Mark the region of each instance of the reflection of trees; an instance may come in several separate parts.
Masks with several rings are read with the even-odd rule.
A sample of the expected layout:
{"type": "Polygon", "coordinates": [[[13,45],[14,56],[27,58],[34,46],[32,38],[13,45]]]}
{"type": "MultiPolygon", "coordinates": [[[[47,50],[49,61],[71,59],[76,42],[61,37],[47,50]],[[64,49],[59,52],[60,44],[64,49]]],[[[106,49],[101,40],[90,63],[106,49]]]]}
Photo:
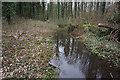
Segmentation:
{"type": "Polygon", "coordinates": [[[66,39],[65,43],[66,41],[64,50],[65,52],[65,56],[68,56],[68,51],[70,51],[70,47],[69,49],[70,43],[70,38],[66,39]]]}
{"type": "Polygon", "coordinates": [[[58,55],[59,51],[59,48],[58,41],[57,39],[57,44],[55,46],[55,52],[57,57],[59,57],[59,53],[58,55]]]}
{"type": "MultiPolygon", "coordinates": [[[[67,60],[68,64],[73,64],[76,63],[76,61],[78,57],[78,54],[75,54],[75,48],[76,48],[75,43],[76,43],[75,39],[72,38],[71,37],[69,43],[65,45],[65,47],[67,46],[70,49],[65,53],[66,59],[67,60]],[[67,54],[68,56],[66,56],[67,54]],[[69,44],[69,46],[68,45],[69,44]]],[[[66,48],[65,49],[66,49],[66,48]]]]}
{"type": "MultiPolygon", "coordinates": [[[[56,50],[59,51],[59,46],[65,47],[64,48],[64,53],[67,63],[72,65],[79,61],[78,65],[80,70],[84,73],[87,78],[108,78],[106,77],[110,78],[110,74],[107,70],[107,68],[108,67],[104,66],[103,62],[93,56],[90,55],[88,51],[87,52],[83,44],[80,43],[75,40],[75,39],[68,37],[68,35],[65,35],[61,33],[62,34],[58,34],[56,37],[57,41],[56,39],[56,43],[57,47],[56,45],[56,50]]],[[[116,75],[116,78],[119,74],[118,73],[114,73],[114,72],[113,70],[114,75],[113,73],[114,78],[116,75]]],[[[110,70],[111,72],[111,69],[110,70]]]]}

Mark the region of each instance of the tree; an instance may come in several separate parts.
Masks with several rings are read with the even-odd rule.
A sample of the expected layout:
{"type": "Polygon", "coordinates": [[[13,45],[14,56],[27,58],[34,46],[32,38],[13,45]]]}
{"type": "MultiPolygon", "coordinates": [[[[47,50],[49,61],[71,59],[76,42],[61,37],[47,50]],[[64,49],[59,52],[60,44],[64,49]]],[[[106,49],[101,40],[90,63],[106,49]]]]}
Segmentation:
{"type": "Polygon", "coordinates": [[[3,12],[2,10],[3,16],[6,20],[7,19],[8,24],[12,23],[11,22],[11,16],[15,15],[16,13],[16,3],[10,2],[4,2],[2,6],[2,8],[3,12]]]}
{"type": "Polygon", "coordinates": [[[49,11],[50,9],[49,13],[50,11],[49,16],[51,18],[53,18],[53,2],[50,2],[50,6],[49,9],[50,7],[49,11]]]}
{"type": "Polygon", "coordinates": [[[57,3],[58,7],[58,13],[57,11],[58,15],[58,19],[59,19],[60,7],[60,2],[57,3]]]}
{"type": "Polygon", "coordinates": [[[78,2],[78,17],[80,17],[80,2],[78,2]]]}
{"type": "Polygon", "coordinates": [[[22,16],[22,3],[20,1],[17,5],[17,9],[18,7],[17,11],[17,15],[22,16]]]}
{"type": "Polygon", "coordinates": [[[50,15],[50,4],[48,2],[47,7],[47,14],[46,18],[49,19],[50,15]]]}
{"type": "Polygon", "coordinates": [[[102,3],[101,7],[102,5],[101,11],[102,9],[102,14],[104,14],[106,5],[106,2],[102,2],[102,3]]]}
{"type": "Polygon", "coordinates": [[[46,20],[45,13],[45,2],[42,2],[42,8],[43,20],[46,20]]]}
{"type": "Polygon", "coordinates": [[[67,2],[64,2],[65,13],[64,16],[65,14],[65,18],[66,20],[68,16],[68,12],[67,9],[68,11],[67,6],[67,2]]]}
{"type": "Polygon", "coordinates": [[[99,9],[99,2],[97,2],[96,10],[98,13],[99,9]]]}
{"type": "Polygon", "coordinates": [[[77,2],[75,2],[74,10],[75,14],[74,15],[76,19],[77,7],[77,2]]]}
{"type": "Polygon", "coordinates": [[[84,10],[83,12],[84,5],[84,2],[81,2],[81,18],[83,15],[84,10]]]}
{"type": "Polygon", "coordinates": [[[73,19],[72,7],[72,2],[70,2],[70,14],[73,19]]]}
{"type": "Polygon", "coordinates": [[[65,3],[61,2],[62,9],[61,12],[62,17],[64,20],[64,4],[65,3]]]}

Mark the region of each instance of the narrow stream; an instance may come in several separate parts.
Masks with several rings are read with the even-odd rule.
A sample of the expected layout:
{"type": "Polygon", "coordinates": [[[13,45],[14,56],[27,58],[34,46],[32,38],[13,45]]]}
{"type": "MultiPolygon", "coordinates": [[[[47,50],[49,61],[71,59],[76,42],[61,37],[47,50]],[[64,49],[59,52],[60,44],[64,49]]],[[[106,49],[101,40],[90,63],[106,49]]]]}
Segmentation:
{"type": "Polygon", "coordinates": [[[51,65],[52,64],[55,66],[59,67],[60,71],[59,69],[60,75],[59,73],[59,78],[109,78],[113,79],[111,77],[113,76],[115,78],[120,78],[120,70],[116,68],[110,67],[109,67],[110,65],[106,63],[107,62],[103,60],[98,58],[97,56],[93,55],[90,54],[90,53],[81,42],[79,42],[75,39],[69,36],[67,33],[57,32],[55,35],[54,53],[54,55],[51,61],[51,65]]]}

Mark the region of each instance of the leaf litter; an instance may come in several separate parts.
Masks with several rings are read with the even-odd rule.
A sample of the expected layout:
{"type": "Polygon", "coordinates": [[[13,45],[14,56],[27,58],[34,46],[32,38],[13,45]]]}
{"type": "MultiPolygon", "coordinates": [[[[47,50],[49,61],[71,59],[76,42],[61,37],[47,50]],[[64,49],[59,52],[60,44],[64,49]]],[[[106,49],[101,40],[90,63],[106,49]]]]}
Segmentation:
{"type": "Polygon", "coordinates": [[[14,33],[3,30],[2,36],[3,46],[2,44],[3,49],[2,50],[3,54],[2,66],[3,74],[3,78],[53,78],[56,73],[55,74],[55,69],[54,67],[49,65],[50,58],[52,57],[53,51],[53,45],[52,36],[51,38],[52,33],[50,32],[41,32],[37,29],[34,30],[35,26],[34,28],[29,28],[33,30],[29,30],[29,29],[20,33],[20,31],[17,31],[14,33]]]}

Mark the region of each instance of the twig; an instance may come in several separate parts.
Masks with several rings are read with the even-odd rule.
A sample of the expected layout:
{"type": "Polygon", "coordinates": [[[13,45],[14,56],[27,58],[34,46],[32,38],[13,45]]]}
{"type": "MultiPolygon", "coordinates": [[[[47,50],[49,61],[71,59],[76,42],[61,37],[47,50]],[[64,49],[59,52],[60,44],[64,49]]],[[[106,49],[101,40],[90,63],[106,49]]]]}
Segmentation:
{"type": "Polygon", "coordinates": [[[112,79],[114,80],[114,78],[112,74],[112,73],[109,72],[112,79]]]}
{"type": "Polygon", "coordinates": [[[112,73],[107,70],[109,73],[112,79],[113,80],[114,80],[114,78],[112,74],[112,73]]]}

